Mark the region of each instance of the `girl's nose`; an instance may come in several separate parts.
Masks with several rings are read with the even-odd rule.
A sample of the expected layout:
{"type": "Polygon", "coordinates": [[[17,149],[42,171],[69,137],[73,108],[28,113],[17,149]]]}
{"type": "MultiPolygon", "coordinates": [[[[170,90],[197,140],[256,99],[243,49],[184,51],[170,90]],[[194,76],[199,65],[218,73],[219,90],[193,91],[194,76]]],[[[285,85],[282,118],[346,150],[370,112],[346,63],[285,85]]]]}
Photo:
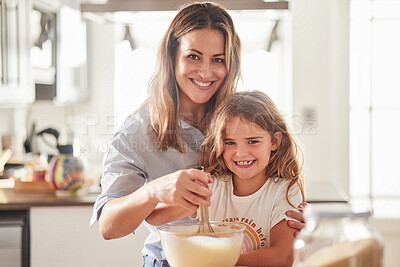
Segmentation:
{"type": "Polygon", "coordinates": [[[235,154],[237,157],[241,157],[249,155],[248,154],[248,152],[245,146],[238,145],[236,149],[235,154]]]}

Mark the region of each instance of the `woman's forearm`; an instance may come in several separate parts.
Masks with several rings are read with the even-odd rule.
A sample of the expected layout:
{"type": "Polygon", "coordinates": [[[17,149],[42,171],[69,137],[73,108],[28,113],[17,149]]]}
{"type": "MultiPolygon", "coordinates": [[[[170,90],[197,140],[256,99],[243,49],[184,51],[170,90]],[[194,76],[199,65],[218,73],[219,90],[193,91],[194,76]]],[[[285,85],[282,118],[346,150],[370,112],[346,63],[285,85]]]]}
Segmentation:
{"type": "MultiPolygon", "coordinates": [[[[99,219],[99,230],[104,239],[111,239],[123,237],[134,231],[154,210],[159,203],[163,203],[169,206],[178,206],[184,209],[195,211],[199,205],[206,206],[210,205],[209,199],[213,193],[207,186],[211,179],[208,173],[194,169],[187,170],[181,170],[150,181],[134,192],[126,196],[108,201],[103,207],[99,219]]],[[[177,215],[182,217],[182,212],[177,215]]],[[[166,218],[170,221],[169,214],[166,218]]]]}
{"type": "Polygon", "coordinates": [[[98,222],[100,232],[103,238],[107,240],[123,237],[133,232],[154,209],[158,202],[152,198],[147,185],[145,185],[129,195],[123,197],[110,200],[103,207],[98,222]]]}
{"type": "Polygon", "coordinates": [[[192,210],[189,210],[185,208],[178,206],[165,205],[161,203],[160,203],[150,215],[146,217],[146,222],[152,225],[158,226],[167,223],[186,217],[191,215],[196,211],[192,210]]]}

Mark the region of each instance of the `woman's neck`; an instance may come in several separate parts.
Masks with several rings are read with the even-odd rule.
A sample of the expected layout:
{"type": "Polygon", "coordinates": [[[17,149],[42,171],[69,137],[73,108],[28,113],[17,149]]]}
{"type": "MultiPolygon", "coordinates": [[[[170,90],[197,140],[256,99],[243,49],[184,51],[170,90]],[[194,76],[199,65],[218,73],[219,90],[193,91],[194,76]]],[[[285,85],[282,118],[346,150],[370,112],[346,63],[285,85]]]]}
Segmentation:
{"type": "Polygon", "coordinates": [[[181,107],[180,108],[180,113],[181,119],[185,121],[192,126],[199,129],[203,133],[205,129],[207,124],[207,104],[195,104],[195,103],[191,105],[185,105],[181,107]]]}

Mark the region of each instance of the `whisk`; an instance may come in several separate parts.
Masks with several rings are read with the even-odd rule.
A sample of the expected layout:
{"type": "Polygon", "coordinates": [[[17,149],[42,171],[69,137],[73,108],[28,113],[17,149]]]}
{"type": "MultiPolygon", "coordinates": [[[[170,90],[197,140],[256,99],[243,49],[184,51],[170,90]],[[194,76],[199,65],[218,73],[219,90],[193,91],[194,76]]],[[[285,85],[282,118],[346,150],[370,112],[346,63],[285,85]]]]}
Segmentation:
{"type": "Polygon", "coordinates": [[[198,215],[199,219],[199,226],[197,232],[197,233],[202,234],[211,234],[215,233],[209,221],[209,218],[208,209],[209,208],[200,206],[199,209],[198,215]]]}
{"type": "MultiPolygon", "coordinates": [[[[209,217],[208,208],[206,207],[200,206],[198,211],[199,225],[197,232],[197,233],[202,234],[211,234],[215,233],[209,221],[209,217]]],[[[202,166],[191,166],[192,168],[204,171],[204,167],[202,166]]]]}

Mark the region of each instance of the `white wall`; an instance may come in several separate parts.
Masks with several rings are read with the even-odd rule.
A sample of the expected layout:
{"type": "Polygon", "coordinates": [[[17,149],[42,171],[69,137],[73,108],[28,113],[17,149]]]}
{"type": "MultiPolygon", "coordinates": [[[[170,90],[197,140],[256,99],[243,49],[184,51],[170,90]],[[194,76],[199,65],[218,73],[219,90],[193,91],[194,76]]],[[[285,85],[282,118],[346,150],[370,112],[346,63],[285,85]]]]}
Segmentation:
{"type": "MultiPolygon", "coordinates": [[[[307,193],[307,184],[325,184],[331,182],[333,186],[337,185],[348,194],[349,190],[349,63],[349,0],[336,0],[332,1],[324,0],[298,0],[291,1],[293,37],[292,35],[293,51],[293,112],[306,120],[305,111],[315,111],[317,116],[308,120],[303,125],[301,133],[297,136],[301,142],[305,156],[305,181],[307,193]]],[[[385,244],[384,253],[384,267],[396,267],[400,261],[400,230],[398,220],[389,220],[375,219],[373,223],[382,236],[385,244]]]]}
{"type": "Polygon", "coordinates": [[[316,0],[297,0],[291,2],[293,35],[292,39],[293,49],[293,108],[294,114],[299,114],[303,123],[302,128],[298,130],[298,137],[302,145],[305,158],[305,185],[318,181],[327,180],[338,184],[348,194],[349,162],[349,128],[348,124],[349,98],[348,94],[349,88],[349,0],[322,1],[316,0]],[[316,116],[311,115],[315,112],[316,116]]]}
{"type": "Polygon", "coordinates": [[[114,132],[114,126],[115,122],[114,117],[114,60],[115,56],[114,51],[114,26],[111,24],[99,24],[92,22],[88,22],[87,27],[87,37],[88,47],[87,51],[88,61],[88,85],[90,92],[90,97],[89,101],[75,105],[75,114],[77,114],[75,120],[76,130],[76,134],[80,141],[81,151],[92,164],[93,171],[102,170],[102,159],[108,145],[108,143],[114,132]]]}

